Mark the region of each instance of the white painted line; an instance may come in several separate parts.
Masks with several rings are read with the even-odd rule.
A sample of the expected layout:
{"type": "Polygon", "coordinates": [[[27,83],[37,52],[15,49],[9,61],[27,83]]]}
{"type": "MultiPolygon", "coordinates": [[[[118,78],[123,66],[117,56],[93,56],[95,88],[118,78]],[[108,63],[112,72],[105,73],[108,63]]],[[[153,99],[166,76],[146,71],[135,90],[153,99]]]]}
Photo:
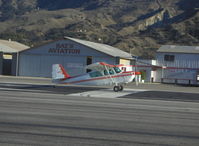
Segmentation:
{"type": "Polygon", "coordinates": [[[140,92],[148,91],[149,90],[135,89],[125,89],[124,91],[120,92],[115,92],[111,89],[100,89],[102,90],[89,91],[80,93],[68,94],[66,95],[70,96],[74,96],[89,97],[96,97],[111,98],[115,98],[125,96],[130,94],[134,94],[140,92]]]}

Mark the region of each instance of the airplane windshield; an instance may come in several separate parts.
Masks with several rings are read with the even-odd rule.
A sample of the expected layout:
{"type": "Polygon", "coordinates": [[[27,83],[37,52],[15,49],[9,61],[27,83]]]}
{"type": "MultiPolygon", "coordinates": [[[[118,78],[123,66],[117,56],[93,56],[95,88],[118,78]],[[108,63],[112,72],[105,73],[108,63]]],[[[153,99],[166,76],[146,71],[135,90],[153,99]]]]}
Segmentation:
{"type": "Polygon", "coordinates": [[[107,70],[104,70],[104,75],[114,75],[115,73],[118,73],[122,71],[119,68],[116,68],[116,69],[114,68],[114,70],[113,69],[110,69],[107,71],[107,70]],[[114,70],[115,70],[115,71],[114,70]]]}
{"type": "Polygon", "coordinates": [[[94,78],[92,77],[98,77],[103,76],[101,72],[97,71],[89,73],[90,77],[94,78]]]}
{"type": "Polygon", "coordinates": [[[108,70],[104,70],[104,75],[109,75],[107,71],[108,70]]]}
{"type": "Polygon", "coordinates": [[[116,73],[120,73],[121,71],[118,67],[114,67],[114,69],[116,73]]]}
{"type": "Polygon", "coordinates": [[[114,71],[111,69],[109,69],[109,74],[112,75],[114,74],[114,71]]]}

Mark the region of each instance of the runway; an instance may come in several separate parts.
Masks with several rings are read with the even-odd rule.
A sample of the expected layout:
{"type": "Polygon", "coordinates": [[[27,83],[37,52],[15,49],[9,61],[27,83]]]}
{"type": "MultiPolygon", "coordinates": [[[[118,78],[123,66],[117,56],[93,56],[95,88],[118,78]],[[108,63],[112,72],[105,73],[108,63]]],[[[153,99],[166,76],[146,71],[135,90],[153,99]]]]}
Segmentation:
{"type": "Polygon", "coordinates": [[[129,94],[118,97],[111,98],[106,95],[92,96],[97,91],[101,93],[106,93],[108,89],[106,88],[87,87],[83,88],[75,87],[61,87],[53,88],[52,86],[24,85],[16,85],[16,84],[5,86],[3,83],[0,87],[0,145],[19,146],[66,146],[199,146],[199,106],[197,94],[168,92],[169,96],[160,96],[162,92],[158,91],[142,91],[135,89],[131,89],[131,91],[127,91],[129,94]],[[77,95],[84,93],[93,93],[88,96],[77,95]]]}
{"type": "Polygon", "coordinates": [[[172,89],[167,91],[158,90],[158,86],[152,89],[148,89],[141,86],[138,89],[135,85],[129,88],[129,86],[125,87],[124,91],[122,92],[113,92],[113,91],[112,87],[103,87],[83,86],[56,86],[49,84],[42,84],[42,80],[41,83],[37,84],[32,83],[25,84],[27,83],[1,83],[0,81],[0,90],[7,91],[24,92],[42,93],[57,94],[62,94],[70,96],[90,97],[111,98],[120,98],[139,99],[160,100],[174,101],[195,102],[199,102],[199,96],[198,87],[193,88],[187,87],[187,89],[194,89],[194,93],[187,92],[183,92],[184,87],[183,86],[181,90],[175,89],[176,87],[171,85],[172,89]]]}

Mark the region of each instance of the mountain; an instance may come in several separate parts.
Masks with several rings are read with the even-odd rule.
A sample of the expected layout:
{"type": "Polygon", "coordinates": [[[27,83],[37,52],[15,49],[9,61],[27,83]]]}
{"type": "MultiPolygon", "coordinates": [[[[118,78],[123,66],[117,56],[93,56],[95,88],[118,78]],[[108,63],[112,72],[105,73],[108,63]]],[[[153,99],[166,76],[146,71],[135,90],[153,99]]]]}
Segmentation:
{"type": "Polygon", "coordinates": [[[199,0],[55,0],[0,0],[0,38],[5,39],[12,39],[29,45],[33,45],[47,41],[60,38],[64,36],[69,36],[107,44],[120,48],[126,51],[143,57],[144,58],[153,58],[156,50],[162,45],[199,45],[199,0]]]}

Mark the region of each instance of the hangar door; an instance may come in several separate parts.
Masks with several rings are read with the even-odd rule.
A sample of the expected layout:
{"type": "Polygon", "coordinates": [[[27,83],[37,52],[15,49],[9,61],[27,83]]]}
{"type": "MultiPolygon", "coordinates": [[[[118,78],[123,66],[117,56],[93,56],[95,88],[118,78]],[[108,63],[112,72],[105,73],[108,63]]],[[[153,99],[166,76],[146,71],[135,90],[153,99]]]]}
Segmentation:
{"type": "Polygon", "coordinates": [[[11,75],[12,73],[12,55],[8,54],[3,54],[2,65],[2,74],[5,75],[11,75]]]}
{"type": "Polygon", "coordinates": [[[19,75],[21,76],[40,77],[51,77],[52,67],[53,64],[62,64],[65,69],[66,69],[68,73],[72,75],[76,75],[84,72],[83,64],[78,65],[80,58],[79,56],[77,60],[74,56],[72,60],[70,56],[70,58],[66,56],[58,56],[52,55],[54,56],[44,55],[22,55],[20,56],[19,75]]]}

